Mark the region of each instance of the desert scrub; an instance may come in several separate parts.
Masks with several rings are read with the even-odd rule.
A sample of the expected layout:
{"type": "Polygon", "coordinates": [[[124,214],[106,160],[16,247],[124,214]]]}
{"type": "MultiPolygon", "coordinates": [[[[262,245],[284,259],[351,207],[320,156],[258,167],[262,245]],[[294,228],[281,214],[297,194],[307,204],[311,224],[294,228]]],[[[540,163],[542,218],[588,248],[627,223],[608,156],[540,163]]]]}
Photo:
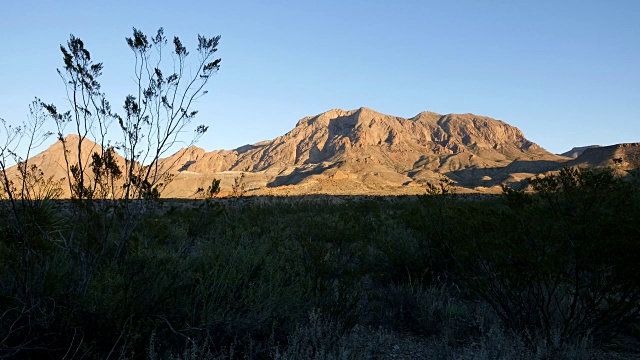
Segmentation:
{"type": "Polygon", "coordinates": [[[389,328],[404,332],[409,332],[427,337],[445,338],[455,343],[463,343],[475,330],[472,323],[472,314],[465,301],[460,298],[459,292],[455,287],[448,284],[439,284],[425,285],[417,281],[414,283],[390,284],[380,289],[379,302],[381,317],[379,321],[389,328]]]}
{"type": "MultiPolygon", "coordinates": [[[[482,199],[471,201],[403,198],[392,201],[374,198],[338,201],[294,199],[253,199],[196,201],[169,201],[148,207],[124,245],[116,234],[98,241],[109,225],[117,229],[125,216],[104,217],[109,214],[105,208],[86,207],[77,215],[86,222],[77,227],[56,218],[73,209],[74,203],[65,202],[43,226],[48,229],[41,238],[47,247],[34,248],[29,275],[29,297],[24,297],[22,277],[16,275],[21,246],[0,245],[1,330],[5,337],[12,324],[29,324],[28,332],[12,332],[2,345],[2,356],[12,355],[26,339],[46,350],[20,350],[20,356],[62,358],[68,353],[77,357],[176,358],[383,358],[393,356],[453,359],[512,358],[526,359],[588,357],[601,351],[596,333],[575,337],[564,334],[562,318],[555,318],[548,332],[540,318],[532,316],[529,327],[518,326],[528,319],[524,311],[513,317],[500,316],[500,293],[487,292],[496,284],[517,306],[526,305],[536,311],[536,298],[526,297],[526,286],[546,283],[556,271],[571,269],[559,216],[552,216],[542,196],[523,194],[524,198],[482,199]],[[554,257],[540,260],[533,255],[543,239],[554,257]],[[64,241],[75,231],[74,242],[64,241]]],[[[606,240],[608,232],[630,242],[638,226],[628,219],[638,215],[633,193],[624,193],[625,200],[609,192],[594,204],[595,210],[588,233],[606,240]],[[614,220],[621,226],[608,231],[614,220]]],[[[607,264],[616,253],[633,252],[633,244],[619,243],[620,249],[585,253],[596,264],[607,264]]],[[[639,326],[637,321],[628,317],[629,323],[621,331],[639,326]]],[[[563,290],[568,305],[572,298],[565,282],[563,290]]],[[[576,306],[576,314],[581,315],[585,307],[576,306]]],[[[610,275],[632,274],[621,271],[610,275]]]]}
{"type": "Polygon", "coordinates": [[[311,310],[307,322],[301,323],[289,337],[284,348],[274,347],[273,358],[277,360],[334,360],[354,360],[379,358],[384,355],[387,346],[390,339],[383,331],[374,331],[360,327],[356,327],[346,332],[342,330],[345,328],[317,310],[311,310]]]}
{"type": "Polygon", "coordinates": [[[505,188],[504,205],[460,217],[467,224],[447,240],[458,265],[459,279],[494,308],[504,324],[524,336],[530,346],[535,346],[534,332],[544,334],[549,344],[554,338],[569,342],[591,337],[595,343],[600,343],[614,336],[629,323],[637,323],[640,313],[640,285],[637,281],[639,271],[633,260],[640,254],[639,233],[636,225],[639,214],[632,201],[638,190],[630,183],[614,177],[611,171],[565,168],[560,173],[531,181],[535,195],[505,188]]]}

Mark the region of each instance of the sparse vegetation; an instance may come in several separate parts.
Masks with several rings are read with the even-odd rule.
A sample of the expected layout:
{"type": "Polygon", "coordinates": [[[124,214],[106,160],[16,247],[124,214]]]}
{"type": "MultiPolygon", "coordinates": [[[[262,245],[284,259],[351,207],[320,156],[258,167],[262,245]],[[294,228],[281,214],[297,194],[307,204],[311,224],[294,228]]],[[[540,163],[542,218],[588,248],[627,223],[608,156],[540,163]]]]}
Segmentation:
{"type": "Polygon", "coordinates": [[[211,183],[212,184],[208,186],[206,190],[206,192],[204,188],[198,188],[195,194],[199,197],[210,200],[216,198],[219,194],[221,190],[220,185],[221,180],[214,178],[211,183]]]}
{"type": "Polygon", "coordinates": [[[232,185],[232,192],[231,196],[235,198],[239,198],[245,195],[246,191],[245,177],[245,173],[243,171],[240,175],[234,178],[234,182],[232,185]]]}
{"type": "MultiPolygon", "coordinates": [[[[598,358],[617,334],[637,335],[640,290],[637,283],[638,227],[634,220],[640,214],[637,183],[618,180],[610,172],[567,169],[558,175],[532,181],[535,195],[507,189],[502,197],[468,201],[452,195],[433,195],[418,199],[344,198],[337,204],[330,198],[277,199],[266,201],[213,199],[205,206],[193,206],[193,200],[164,200],[145,213],[124,244],[95,236],[73,237],[77,227],[66,220],[78,205],[68,201],[50,201],[39,212],[38,231],[27,234],[30,246],[24,250],[10,221],[2,221],[1,301],[2,356],[61,358],[65,356],[144,358],[202,358],[355,359],[378,358],[407,352],[407,358],[479,359],[488,358],[598,358]]],[[[86,215],[83,226],[95,230],[105,227],[102,217],[86,215]]],[[[3,220],[12,214],[4,201],[3,220]]]]}

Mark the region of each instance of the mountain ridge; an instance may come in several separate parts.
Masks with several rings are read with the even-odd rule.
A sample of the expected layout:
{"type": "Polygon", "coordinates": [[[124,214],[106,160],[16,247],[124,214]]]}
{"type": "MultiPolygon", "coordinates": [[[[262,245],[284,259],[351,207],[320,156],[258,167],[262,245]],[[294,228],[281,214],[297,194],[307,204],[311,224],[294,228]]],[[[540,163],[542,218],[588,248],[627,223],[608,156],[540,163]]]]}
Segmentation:
{"type": "Polygon", "coordinates": [[[614,159],[627,159],[638,148],[634,145],[625,150],[612,150],[607,147],[580,149],[581,153],[574,157],[553,154],[531,141],[517,128],[503,121],[472,114],[440,114],[424,111],[410,118],[386,115],[365,107],[353,110],[332,109],[317,115],[304,117],[288,132],[271,140],[241,146],[235,149],[207,151],[197,145],[182,149],[158,162],[160,170],[174,175],[173,181],[166,187],[164,195],[170,197],[191,197],[199,187],[206,188],[213,178],[219,178],[224,191],[229,191],[233,182],[241,173],[245,173],[244,181],[249,194],[264,195],[320,193],[335,194],[400,194],[421,192],[425,183],[448,178],[463,192],[497,192],[501,183],[520,185],[526,178],[556,170],[565,165],[598,166],[615,165],[624,171],[632,162],[614,159]]]}

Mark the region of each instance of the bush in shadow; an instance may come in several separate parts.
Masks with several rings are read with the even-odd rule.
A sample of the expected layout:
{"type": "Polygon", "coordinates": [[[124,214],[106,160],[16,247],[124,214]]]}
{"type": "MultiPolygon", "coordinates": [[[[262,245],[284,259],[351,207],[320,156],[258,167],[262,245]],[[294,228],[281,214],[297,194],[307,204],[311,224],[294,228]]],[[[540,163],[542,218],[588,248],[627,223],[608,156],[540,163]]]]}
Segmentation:
{"type": "Polygon", "coordinates": [[[592,338],[597,344],[614,336],[628,324],[637,322],[640,315],[640,284],[637,280],[640,272],[636,262],[640,252],[637,199],[638,189],[633,184],[614,177],[610,170],[564,168],[558,174],[531,179],[534,195],[504,187],[504,206],[458,217],[465,220],[465,226],[459,228],[458,234],[447,239],[458,265],[460,279],[491,305],[505,324],[519,332],[532,347],[538,334],[542,334],[549,344],[554,338],[561,342],[592,338]]]}

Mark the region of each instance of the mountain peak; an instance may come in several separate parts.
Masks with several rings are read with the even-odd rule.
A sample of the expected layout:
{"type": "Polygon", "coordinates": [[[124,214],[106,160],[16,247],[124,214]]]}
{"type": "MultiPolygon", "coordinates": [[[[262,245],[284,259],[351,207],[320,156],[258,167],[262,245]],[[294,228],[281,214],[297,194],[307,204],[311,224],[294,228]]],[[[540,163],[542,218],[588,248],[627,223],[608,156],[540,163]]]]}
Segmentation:
{"type": "Polygon", "coordinates": [[[356,110],[353,111],[361,115],[366,116],[385,115],[367,107],[361,107],[356,110]]]}
{"type": "MultiPolygon", "coordinates": [[[[194,146],[180,150],[175,154],[160,160],[160,168],[174,174],[175,178],[166,191],[173,197],[191,196],[198,187],[205,187],[214,178],[221,179],[223,189],[230,188],[238,174],[246,172],[247,188],[258,193],[278,194],[281,185],[300,194],[317,192],[363,194],[380,191],[396,194],[419,191],[420,187],[411,187],[447,177],[470,191],[478,186],[498,190],[498,184],[509,179],[522,178],[561,167],[569,159],[550,153],[527,139],[521,131],[505,122],[473,114],[440,114],[424,111],[411,118],[387,115],[365,107],[353,110],[333,109],[319,114],[302,118],[292,130],[272,140],[241,146],[233,150],[218,150],[209,152],[194,146]]],[[[43,168],[52,169],[64,166],[60,141],[36,158],[43,168]]],[[[83,144],[83,154],[89,154],[85,147],[100,147],[86,138],[83,144]]],[[[72,135],[65,138],[69,149],[72,142],[77,145],[78,137],[72,135]]]]}

